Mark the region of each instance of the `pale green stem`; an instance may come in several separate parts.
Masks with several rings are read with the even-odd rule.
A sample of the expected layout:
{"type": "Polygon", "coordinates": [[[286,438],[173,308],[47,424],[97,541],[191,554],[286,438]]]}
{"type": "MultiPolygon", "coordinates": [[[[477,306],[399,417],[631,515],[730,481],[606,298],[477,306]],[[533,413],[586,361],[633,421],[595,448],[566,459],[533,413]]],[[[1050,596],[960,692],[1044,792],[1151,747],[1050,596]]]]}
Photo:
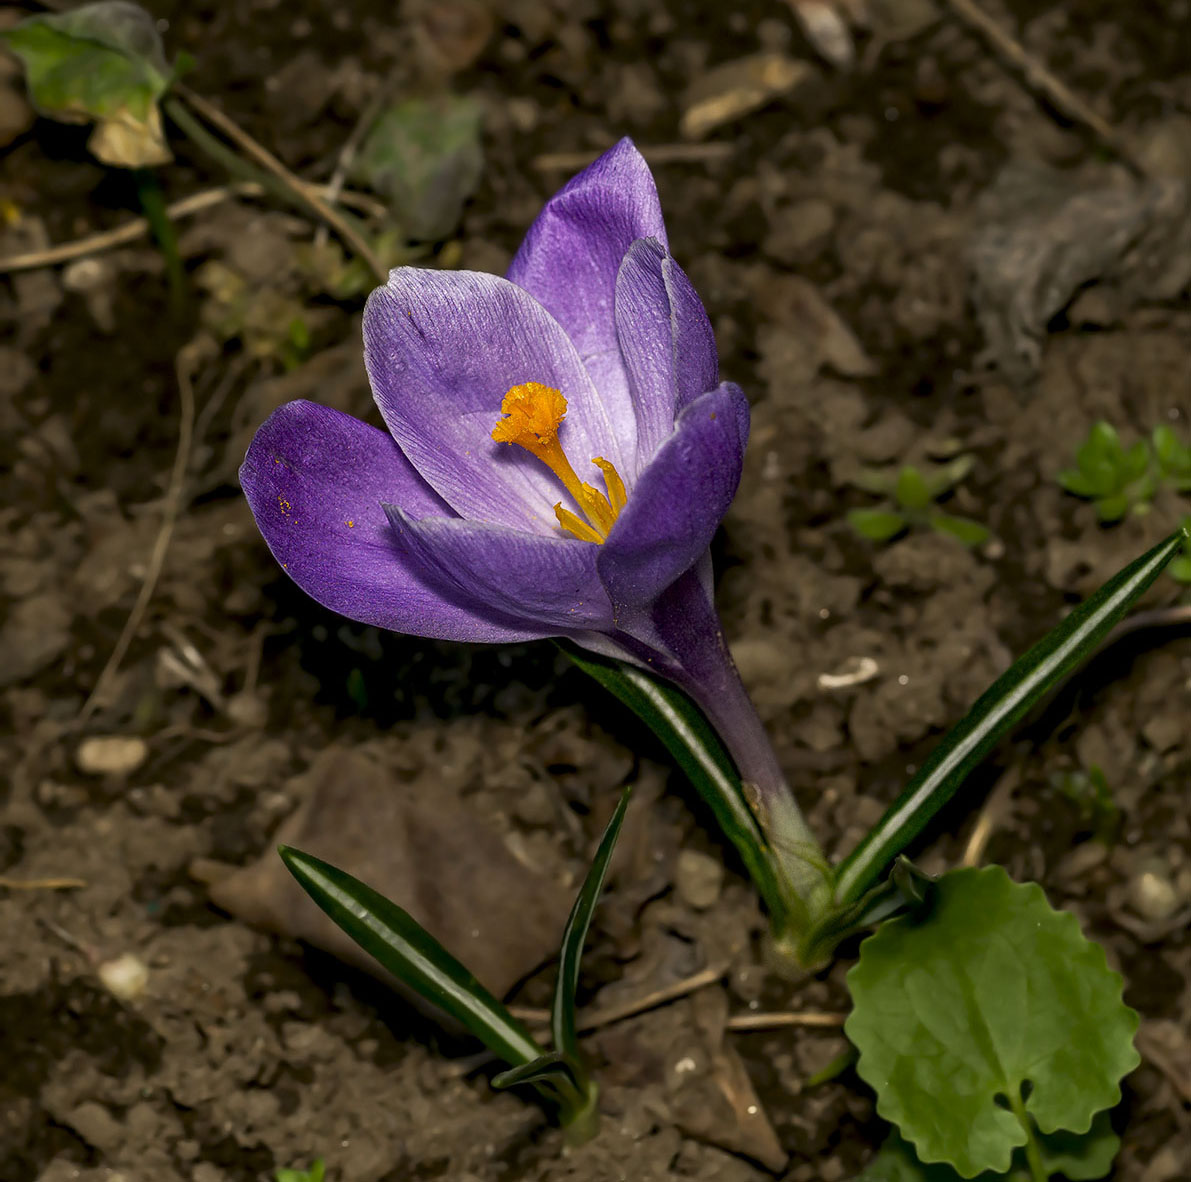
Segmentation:
{"type": "Polygon", "coordinates": [[[1042,1159],[1041,1150],[1036,1137],[1033,1124],[1027,1112],[1019,1092],[1009,1096],[1011,1109],[1026,1135],[1025,1153],[1032,1182],[1048,1182],[1049,1176],[1042,1159]]]}

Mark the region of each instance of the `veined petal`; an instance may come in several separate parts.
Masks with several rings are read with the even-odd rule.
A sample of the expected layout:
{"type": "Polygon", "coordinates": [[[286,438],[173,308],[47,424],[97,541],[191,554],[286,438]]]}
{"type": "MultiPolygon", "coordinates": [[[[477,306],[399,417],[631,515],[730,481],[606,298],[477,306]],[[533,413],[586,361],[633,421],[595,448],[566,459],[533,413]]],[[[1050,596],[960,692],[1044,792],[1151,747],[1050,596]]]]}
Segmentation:
{"type": "Polygon", "coordinates": [[[701,559],[738,488],[748,427],[748,403],[741,389],[732,383],[724,383],[694,400],[678,417],[673,434],[664,442],[643,472],[597,558],[599,575],[617,607],[638,608],[647,605],[701,559]]]}
{"type": "Polygon", "coordinates": [[[626,373],[619,353],[614,312],[616,277],[623,257],[635,239],[653,237],[666,244],[665,228],[656,188],[650,169],[630,139],[623,139],[572,179],[548,201],[530,229],[509,270],[507,278],[530,293],[555,317],[576,345],[631,456],[635,423],[626,373]]]}
{"type": "Polygon", "coordinates": [[[616,283],[615,316],[620,349],[624,360],[637,418],[637,471],[644,468],[673,428],[676,415],[699,396],[715,388],[718,382],[718,360],[714,335],[704,307],[685,273],[657,239],[642,239],[632,243],[621,264],[616,283]]]}
{"type": "Polygon", "coordinates": [[[395,505],[384,506],[401,550],[429,583],[489,605],[493,611],[543,636],[567,635],[588,630],[607,630],[612,624],[612,608],[595,569],[596,544],[558,537],[549,537],[485,523],[439,517],[416,519],[395,505]]]}
{"type": "Polygon", "coordinates": [[[365,363],[375,398],[390,431],[423,479],[461,516],[540,534],[557,534],[554,509],[562,490],[545,467],[520,448],[494,442],[490,434],[501,413],[502,398],[515,385],[534,382],[559,389],[570,405],[559,436],[564,449],[580,463],[604,455],[620,468],[622,444],[604,405],[566,332],[532,296],[504,279],[487,274],[399,268],[391,272],[388,283],[370,294],[364,316],[365,363]]]}
{"type": "Polygon", "coordinates": [[[258,430],[240,470],[240,481],[259,528],[275,558],[300,587],[322,605],[353,620],[400,632],[443,639],[490,642],[519,640],[542,635],[540,630],[523,630],[462,597],[447,598],[427,585],[398,553],[381,501],[397,501],[416,513],[451,515],[451,510],[425,485],[389,435],[337,411],[302,400],[282,405],[258,430]]]}

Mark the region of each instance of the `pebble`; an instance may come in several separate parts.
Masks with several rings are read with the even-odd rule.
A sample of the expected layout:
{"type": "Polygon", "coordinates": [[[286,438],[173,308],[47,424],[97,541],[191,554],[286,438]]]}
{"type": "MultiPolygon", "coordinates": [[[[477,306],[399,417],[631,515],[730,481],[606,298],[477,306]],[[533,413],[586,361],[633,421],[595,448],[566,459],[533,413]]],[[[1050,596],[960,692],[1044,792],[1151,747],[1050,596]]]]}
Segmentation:
{"type": "Polygon", "coordinates": [[[149,968],[142,960],[131,953],[127,953],[98,965],[97,974],[104,985],[114,996],[123,1001],[132,1001],[145,990],[149,977],[149,968]]]}
{"type": "Polygon", "coordinates": [[[139,737],[110,735],[89,737],[80,744],[76,753],[76,765],[84,774],[117,776],[130,774],[146,761],[149,751],[147,743],[139,737]]]}
{"type": "Polygon", "coordinates": [[[1177,911],[1181,903],[1180,894],[1166,866],[1158,860],[1150,860],[1139,867],[1129,883],[1129,897],[1134,910],[1145,919],[1156,921],[1167,919],[1177,911]]]}
{"type": "Polygon", "coordinates": [[[714,858],[695,850],[681,850],[678,856],[675,868],[675,885],[678,895],[688,906],[700,911],[708,909],[717,902],[722,891],[724,872],[722,864],[714,858]]]}

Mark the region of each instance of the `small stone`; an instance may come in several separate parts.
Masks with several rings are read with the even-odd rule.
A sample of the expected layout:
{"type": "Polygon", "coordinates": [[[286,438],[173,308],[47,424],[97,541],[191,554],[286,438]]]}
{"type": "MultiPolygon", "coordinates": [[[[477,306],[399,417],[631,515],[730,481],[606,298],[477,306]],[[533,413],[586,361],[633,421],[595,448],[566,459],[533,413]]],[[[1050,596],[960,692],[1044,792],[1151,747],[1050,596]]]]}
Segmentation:
{"type": "Polygon", "coordinates": [[[101,981],[110,992],[120,1000],[131,1001],[145,991],[149,977],[149,970],[147,965],[133,954],[125,954],[100,964],[96,970],[101,981]]]}
{"type": "Polygon", "coordinates": [[[126,775],[140,767],[147,759],[149,751],[147,743],[138,736],[90,736],[80,744],[76,754],[76,765],[83,773],[93,775],[117,776],[126,775]]]}
{"type": "Polygon", "coordinates": [[[826,248],[835,229],[836,219],[833,206],[821,198],[807,198],[774,215],[771,231],[765,241],[764,248],[767,254],[779,261],[790,265],[812,261],[826,248]]]}
{"type": "Polygon", "coordinates": [[[1129,883],[1129,899],[1137,914],[1148,920],[1158,921],[1167,919],[1177,911],[1181,902],[1179,892],[1165,864],[1155,859],[1140,865],[1129,883]]]}
{"type": "Polygon", "coordinates": [[[722,864],[714,858],[695,850],[681,850],[678,856],[675,867],[675,888],[680,898],[693,909],[701,911],[711,907],[718,901],[722,890],[724,873],[722,864]]]}
{"type": "Polygon", "coordinates": [[[89,1145],[107,1155],[113,1155],[125,1139],[120,1124],[116,1121],[107,1108],[97,1102],[89,1101],[81,1104],[70,1113],[67,1124],[89,1145]]]}
{"type": "Polygon", "coordinates": [[[687,139],[701,139],[719,126],[736,121],[792,90],[816,74],[813,66],[780,53],[759,53],[721,64],[703,73],[688,92],[680,122],[680,133],[687,139]]]}

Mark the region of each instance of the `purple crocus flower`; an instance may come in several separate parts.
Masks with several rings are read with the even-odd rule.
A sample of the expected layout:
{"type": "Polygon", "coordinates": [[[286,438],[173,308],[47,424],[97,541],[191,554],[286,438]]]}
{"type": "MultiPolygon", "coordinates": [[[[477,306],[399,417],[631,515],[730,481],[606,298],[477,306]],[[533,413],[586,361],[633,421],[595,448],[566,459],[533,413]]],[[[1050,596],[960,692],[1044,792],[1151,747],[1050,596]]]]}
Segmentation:
{"type": "Polygon", "coordinates": [[[716,347],[708,317],[689,280],[670,254],[656,188],[643,156],[625,138],[557,192],[537,217],[504,279],[489,274],[397,268],[368,301],[364,318],[365,364],[386,432],[310,401],[295,401],[279,408],[257,432],[239,476],[258,525],[282,568],[314,599],[345,617],[394,631],[462,641],[497,642],[556,637],[651,670],[681,685],[715,724],[754,791],[768,835],[784,847],[815,848],[730,659],[711,597],[710,541],[738,486],[750,418],[741,388],[719,380],[716,347]]]}

